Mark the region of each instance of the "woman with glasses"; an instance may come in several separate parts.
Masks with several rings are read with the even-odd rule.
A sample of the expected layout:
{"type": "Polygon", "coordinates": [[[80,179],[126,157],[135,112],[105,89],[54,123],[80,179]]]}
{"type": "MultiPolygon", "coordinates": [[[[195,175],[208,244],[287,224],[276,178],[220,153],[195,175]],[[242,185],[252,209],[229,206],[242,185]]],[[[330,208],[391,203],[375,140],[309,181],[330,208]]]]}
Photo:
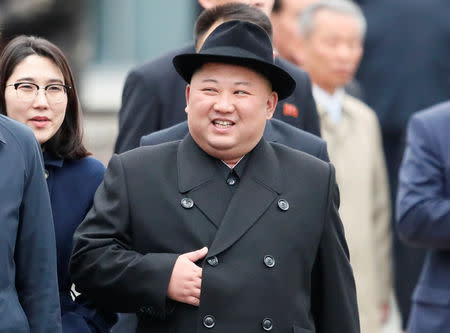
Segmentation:
{"type": "Polygon", "coordinates": [[[91,157],[82,142],[81,112],[72,72],[65,57],[59,48],[45,39],[20,35],[6,45],[0,59],[0,112],[29,126],[32,130],[41,147],[44,157],[45,171],[52,209],[56,240],[58,278],[63,332],[96,332],[107,332],[115,319],[114,315],[98,312],[82,295],[73,300],[68,266],[72,245],[72,237],[76,228],[84,218],[91,206],[94,194],[104,175],[104,167],[101,162],[91,157]]]}

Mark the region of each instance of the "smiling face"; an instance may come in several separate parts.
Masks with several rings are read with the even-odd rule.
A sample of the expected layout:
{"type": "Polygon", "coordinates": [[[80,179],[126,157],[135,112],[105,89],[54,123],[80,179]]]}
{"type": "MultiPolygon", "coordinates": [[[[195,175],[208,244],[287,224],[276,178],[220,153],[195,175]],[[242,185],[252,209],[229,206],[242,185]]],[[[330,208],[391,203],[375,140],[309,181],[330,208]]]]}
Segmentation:
{"type": "Polygon", "coordinates": [[[7,81],[5,91],[6,113],[9,117],[26,124],[32,129],[38,141],[41,145],[48,141],[57,132],[64,120],[67,104],[67,94],[60,103],[49,103],[43,89],[39,89],[36,97],[30,101],[24,101],[20,99],[14,86],[7,86],[14,83],[25,82],[34,83],[42,87],[55,83],[61,84],[65,84],[63,75],[60,69],[48,58],[36,55],[30,55],[21,61],[14,69],[7,81]]]}
{"type": "Polygon", "coordinates": [[[234,65],[218,63],[207,63],[193,74],[190,84],[186,89],[187,106],[185,110],[187,115],[190,134],[199,146],[210,155],[222,160],[232,167],[240,158],[253,149],[262,137],[267,120],[271,118],[275,109],[278,98],[276,92],[272,91],[269,81],[258,73],[244,67],[234,65]]]}
{"type": "Polygon", "coordinates": [[[328,10],[322,10],[315,15],[313,29],[309,36],[304,36],[300,47],[303,67],[309,74],[313,82],[330,93],[333,93],[336,88],[344,86],[352,79],[360,61],[363,51],[363,37],[361,29],[356,18],[350,15],[335,12],[328,10]]]}

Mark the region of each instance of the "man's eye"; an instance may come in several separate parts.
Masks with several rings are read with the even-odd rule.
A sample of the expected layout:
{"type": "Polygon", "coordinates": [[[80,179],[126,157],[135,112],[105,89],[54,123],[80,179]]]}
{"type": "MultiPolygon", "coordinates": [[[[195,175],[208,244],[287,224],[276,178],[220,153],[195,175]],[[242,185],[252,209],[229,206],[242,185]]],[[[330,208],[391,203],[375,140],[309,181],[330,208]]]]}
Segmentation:
{"type": "Polygon", "coordinates": [[[215,92],[216,90],[212,88],[203,88],[202,91],[207,92],[215,92]]]}
{"type": "Polygon", "coordinates": [[[237,90],[236,92],[235,90],[235,94],[240,95],[248,95],[249,93],[245,91],[241,90],[237,90]]]}

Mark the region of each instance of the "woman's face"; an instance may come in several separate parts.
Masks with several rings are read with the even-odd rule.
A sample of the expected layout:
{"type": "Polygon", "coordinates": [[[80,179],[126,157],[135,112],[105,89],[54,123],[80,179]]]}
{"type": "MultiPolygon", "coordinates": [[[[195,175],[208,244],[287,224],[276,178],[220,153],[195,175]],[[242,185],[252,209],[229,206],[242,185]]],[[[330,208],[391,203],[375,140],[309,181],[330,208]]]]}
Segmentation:
{"type": "Polygon", "coordinates": [[[67,94],[64,89],[60,85],[65,85],[63,74],[53,61],[48,58],[37,55],[30,55],[17,64],[7,81],[5,91],[6,112],[9,117],[26,124],[32,129],[38,141],[41,145],[53,137],[60,127],[64,119],[67,105],[67,94]],[[36,88],[33,84],[37,85],[41,88],[37,90],[37,96],[32,90],[36,88]],[[23,83],[17,89],[12,84],[23,83]],[[43,88],[50,85],[46,92],[43,88]],[[58,89],[63,89],[62,93],[58,89]]]}

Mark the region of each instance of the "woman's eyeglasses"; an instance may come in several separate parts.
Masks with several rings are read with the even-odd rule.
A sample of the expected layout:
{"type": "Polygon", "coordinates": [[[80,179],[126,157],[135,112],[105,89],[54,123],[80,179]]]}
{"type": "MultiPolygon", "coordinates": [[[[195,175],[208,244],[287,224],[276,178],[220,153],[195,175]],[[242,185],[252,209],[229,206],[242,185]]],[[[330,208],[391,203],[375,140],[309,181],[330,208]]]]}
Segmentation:
{"type": "Polygon", "coordinates": [[[55,104],[63,102],[66,98],[67,92],[71,87],[67,85],[59,84],[51,84],[44,86],[40,86],[34,83],[26,82],[19,82],[7,85],[7,87],[12,86],[15,88],[18,98],[22,101],[26,102],[30,102],[34,100],[38,93],[39,89],[43,89],[45,93],[47,99],[50,104],[55,104]]]}

